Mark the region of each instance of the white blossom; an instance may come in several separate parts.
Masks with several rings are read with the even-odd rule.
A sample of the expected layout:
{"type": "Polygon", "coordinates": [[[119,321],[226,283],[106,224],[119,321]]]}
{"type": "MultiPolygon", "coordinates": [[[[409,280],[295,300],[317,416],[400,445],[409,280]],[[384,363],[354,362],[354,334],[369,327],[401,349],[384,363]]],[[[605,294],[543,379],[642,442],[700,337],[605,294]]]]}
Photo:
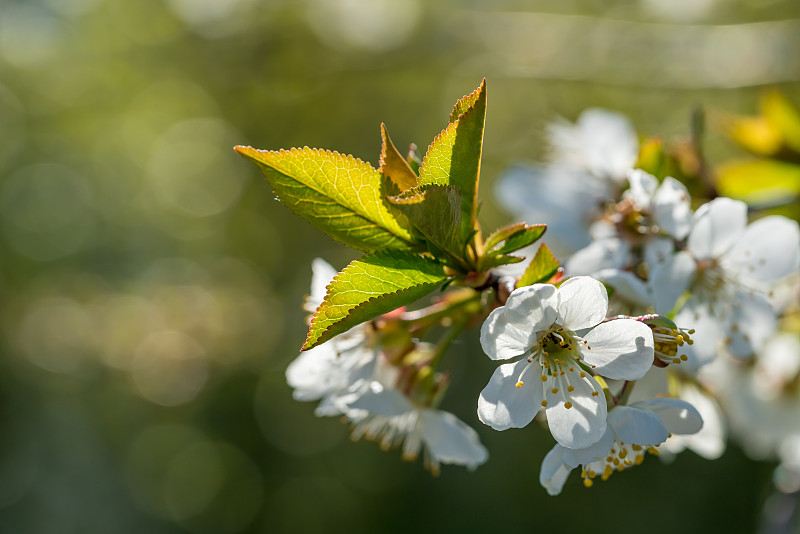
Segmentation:
{"type": "Polygon", "coordinates": [[[800,372],[800,339],[796,333],[782,332],[773,336],[758,353],[752,365],[744,365],[737,360],[723,356],[700,370],[700,377],[712,386],[728,417],[731,433],[743,446],[748,455],[756,459],[771,459],[777,457],[784,461],[795,461],[786,455],[792,453],[800,425],[800,399],[796,387],[800,372]]]}
{"type": "Polygon", "coordinates": [[[721,407],[713,394],[693,377],[688,376],[679,368],[671,367],[666,369],[652,368],[643,379],[637,382],[630,398],[630,403],[658,396],[668,396],[680,399],[692,405],[703,418],[703,428],[696,433],[673,436],[660,448],[662,452],[677,454],[688,448],[701,456],[711,460],[719,458],[725,451],[728,431],[726,421],[721,407]]]}
{"type": "MultiPolygon", "coordinates": [[[[371,343],[369,325],[361,324],[338,336],[309,350],[300,353],[286,369],[286,380],[293,389],[293,398],[300,401],[308,401],[321,400],[315,412],[317,416],[331,416],[343,413],[338,406],[340,397],[351,393],[352,386],[372,375],[378,351],[371,343]]],[[[311,292],[304,305],[305,310],[313,313],[323,300],[326,288],[337,272],[323,260],[317,258],[312,264],[312,275],[311,292]]]]}
{"type": "Polygon", "coordinates": [[[606,432],[598,442],[588,447],[576,450],[570,449],[558,444],[544,457],[540,473],[540,482],[550,495],[560,494],[569,474],[576,467],[583,466],[581,476],[586,487],[591,487],[596,477],[606,481],[615,471],[621,471],[641,463],[647,452],[658,455],[658,445],[664,443],[671,434],[694,434],[703,427],[702,417],[692,405],[682,400],[670,398],[655,398],[623,406],[616,406],[609,412],[606,432]]]}
{"type": "Polygon", "coordinates": [[[796,222],[780,216],[768,216],[747,225],[747,208],[745,203],[722,197],[701,206],[694,215],[692,227],[687,240],[687,250],[675,254],[657,266],[651,276],[656,313],[669,313],[686,289],[691,295],[674,318],[677,324],[691,324],[697,332],[690,356],[697,367],[714,359],[723,344],[732,355],[743,357],[750,355],[767,341],[776,328],[776,314],[767,297],[771,285],[800,268],[800,231],[796,222]]]}
{"type": "MultiPolygon", "coordinates": [[[[674,241],[684,239],[690,230],[691,220],[690,197],[685,186],[673,178],[667,176],[660,185],[655,177],[639,169],[628,172],[629,188],[624,192],[622,199],[602,221],[598,221],[592,228],[594,240],[591,244],[575,253],[566,263],[565,272],[570,275],[587,275],[598,276],[602,270],[623,271],[635,268],[642,262],[650,266],[654,266],[672,254],[674,249],[674,241]]],[[[633,297],[641,299],[640,290],[628,280],[619,280],[621,291],[634,290],[633,297]]],[[[644,295],[648,302],[651,297],[644,295]]]]}
{"type": "Polygon", "coordinates": [[[558,443],[571,448],[584,448],[598,441],[606,430],[606,401],[599,383],[592,377],[592,373],[611,378],[634,380],[641,378],[652,365],[654,354],[652,333],[646,325],[630,319],[622,319],[604,322],[608,304],[606,290],[598,281],[587,277],[575,277],[565,282],[558,288],[548,284],[538,284],[516,289],[510,296],[505,305],[493,310],[481,328],[481,344],[488,357],[497,360],[519,359],[499,366],[482,392],[478,404],[478,414],[481,421],[497,430],[525,427],[544,406],[550,430],[558,443]]]}
{"type": "Polygon", "coordinates": [[[351,437],[355,440],[364,438],[378,442],[383,449],[387,450],[394,447],[401,447],[403,458],[410,461],[415,460],[422,450],[424,464],[433,474],[438,474],[440,464],[454,464],[463,465],[472,470],[488,459],[488,452],[481,443],[475,430],[470,427],[451,413],[415,403],[399,391],[386,386],[378,381],[369,381],[365,390],[350,403],[345,413],[353,425],[351,437]]]}
{"type": "Polygon", "coordinates": [[[549,137],[552,147],[552,160],[554,164],[585,171],[596,177],[618,184],[623,184],[627,173],[635,164],[638,154],[639,145],[637,136],[632,124],[623,114],[599,108],[590,108],[582,112],[575,124],[571,124],[565,121],[559,121],[551,124],[548,129],[549,137]]]}
{"type": "Polygon", "coordinates": [[[550,163],[546,166],[523,164],[512,166],[496,183],[496,196],[501,204],[518,218],[533,223],[546,223],[548,227],[549,244],[557,256],[565,256],[589,244],[591,239],[587,229],[592,219],[602,213],[603,206],[616,198],[625,182],[628,171],[633,168],[638,154],[638,139],[631,123],[624,115],[603,109],[590,109],[583,112],[574,125],[564,120],[551,124],[548,129],[548,138],[551,148],[550,163]]]}

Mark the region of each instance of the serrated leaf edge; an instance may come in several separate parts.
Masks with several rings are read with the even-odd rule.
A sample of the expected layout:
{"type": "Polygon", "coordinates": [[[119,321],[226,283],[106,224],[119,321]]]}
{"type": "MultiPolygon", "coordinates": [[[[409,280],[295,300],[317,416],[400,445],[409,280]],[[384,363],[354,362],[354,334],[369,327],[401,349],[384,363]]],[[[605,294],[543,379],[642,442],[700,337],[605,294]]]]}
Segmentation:
{"type": "Polygon", "coordinates": [[[470,99],[474,96],[478,95],[481,91],[485,91],[486,87],[486,78],[484,77],[480,85],[476,89],[471,92],[464,95],[458,99],[452,110],[450,114],[450,123],[456,122],[465,114],[474,107],[474,105],[466,107],[468,108],[456,117],[453,116],[459,103],[465,100],[470,99]]]}
{"type": "MultiPolygon", "coordinates": [[[[300,154],[307,152],[317,155],[325,155],[341,158],[345,161],[365,166],[375,172],[379,172],[370,163],[350,154],[343,154],[334,150],[312,148],[305,146],[301,148],[293,147],[289,149],[269,150],[261,150],[250,146],[236,145],[233,150],[256,164],[266,165],[278,172],[284,173],[279,169],[251,157],[247,152],[249,150],[265,154],[280,156],[300,154]]],[[[339,205],[387,232],[403,242],[407,243],[413,249],[419,250],[419,243],[405,237],[396,233],[379,222],[370,217],[358,212],[336,200],[339,205]]],[[[307,184],[302,184],[319,194],[330,198],[329,193],[320,190],[307,184]]],[[[306,220],[302,215],[291,209],[278,195],[278,200],[291,212],[306,220]]],[[[341,239],[324,232],[335,240],[346,245],[350,246],[341,239]]],[[[388,211],[394,219],[396,215],[388,211]]]]}
{"type": "MultiPolygon", "coordinates": [[[[431,293],[437,286],[446,282],[450,277],[444,276],[441,282],[427,282],[418,284],[399,290],[374,296],[349,309],[347,315],[338,321],[332,323],[318,335],[310,346],[309,342],[315,322],[327,299],[331,295],[330,288],[338,278],[353,262],[352,262],[336,275],[332,281],[326,287],[326,293],[321,304],[315,311],[311,318],[311,322],[302,351],[306,351],[327,341],[333,337],[323,339],[328,332],[337,325],[344,321],[349,317],[357,310],[380,298],[400,295],[411,290],[426,286],[432,286],[431,293]]],[[[370,320],[368,319],[354,326],[370,320]]]]}
{"type": "Polygon", "coordinates": [[[379,163],[378,172],[384,177],[388,179],[399,189],[403,192],[418,186],[417,181],[418,177],[411,167],[407,160],[402,155],[393,143],[384,122],[381,125],[381,150],[379,158],[379,163]],[[386,154],[388,147],[391,147],[394,151],[398,159],[404,163],[414,182],[414,186],[403,189],[404,185],[396,182],[395,180],[388,176],[386,176],[384,170],[386,154]]]}

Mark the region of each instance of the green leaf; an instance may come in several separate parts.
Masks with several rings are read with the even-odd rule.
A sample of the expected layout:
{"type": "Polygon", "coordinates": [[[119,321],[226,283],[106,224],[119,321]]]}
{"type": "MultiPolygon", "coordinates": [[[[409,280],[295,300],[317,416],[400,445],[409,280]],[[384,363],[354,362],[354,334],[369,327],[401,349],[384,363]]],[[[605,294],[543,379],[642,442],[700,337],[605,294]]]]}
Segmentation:
{"type": "Polygon", "coordinates": [[[410,166],[408,160],[402,156],[392,142],[384,123],[381,127],[382,143],[379,172],[393,184],[400,193],[417,187],[417,176],[410,166]]]}
{"type": "MultiPolygon", "coordinates": [[[[480,88],[479,89],[459,99],[455,105],[453,110],[450,115],[449,122],[452,123],[456,122],[460,116],[467,112],[469,108],[474,106],[482,96],[480,88]]],[[[485,78],[480,86],[485,89],[485,78]]]]}
{"type": "Polygon", "coordinates": [[[546,229],[546,224],[526,226],[509,236],[501,246],[491,251],[492,255],[506,254],[518,250],[535,242],[543,235],[546,229]]]}
{"type": "Polygon", "coordinates": [[[732,140],[745,149],[758,156],[770,156],[779,152],[782,145],[782,137],[780,132],[763,117],[737,117],[723,117],[723,129],[732,140]]]}
{"type": "Polygon", "coordinates": [[[498,245],[515,233],[525,228],[526,224],[522,222],[520,222],[501,228],[495,231],[486,238],[484,245],[485,250],[490,251],[497,245],[498,245]]]}
{"type": "Polygon", "coordinates": [[[788,100],[784,94],[776,90],[772,90],[765,93],[761,102],[762,113],[771,126],[780,132],[786,145],[796,152],[800,152],[800,114],[795,106],[788,100]]]}
{"type": "Polygon", "coordinates": [[[743,200],[752,204],[769,204],[793,198],[800,193],[800,166],[768,159],[733,162],[716,168],[718,192],[725,196],[743,200]]]}
{"type": "Polygon", "coordinates": [[[480,266],[480,270],[483,271],[503,265],[518,263],[524,260],[524,257],[502,254],[498,255],[486,256],[481,259],[480,266]]]}
{"type": "MultiPolygon", "coordinates": [[[[455,186],[428,186],[410,190],[402,195],[388,198],[396,208],[404,214],[415,228],[431,243],[438,249],[446,253],[460,264],[464,265],[464,246],[459,238],[461,215],[460,209],[461,203],[461,194],[455,186]]],[[[435,256],[439,256],[435,249],[431,249],[435,256]]]]}
{"type": "Polygon", "coordinates": [[[350,263],[328,286],[326,295],[313,317],[306,341],[302,350],[308,350],[359,324],[400,307],[411,303],[433,291],[447,280],[441,264],[430,258],[402,251],[379,251],[367,255],[350,263]]]}
{"type": "Polygon", "coordinates": [[[259,166],[281,201],[292,211],[342,243],[364,251],[391,249],[421,249],[412,235],[412,230],[400,221],[382,195],[382,176],[371,165],[353,157],[334,152],[308,148],[274,151],[261,151],[250,147],[236,146],[235,151],[259,166]]]}
{"type": "Polygon", "coordinates": [[[474,93],[463,98],[456,106],[454,113],[461,110],[466,105],[471,103],[430,145],[423,161],[418,182],[421,185],[455,185],[461,193],[461,228],[460,233],[462,242],[467,243],[468,237],[476,227],[476,208],[486,107],[486,87],[485,80],[474,93]]]}
{"type": "Polygon", "coordinates": [[[536,254],[530,264],[517,283],[517,287],[522,287],[534,284],[547,282],[558,270],[560,266],[559,262],[552,253],[547,245],[543,243],[540,246],[536,254]]]}

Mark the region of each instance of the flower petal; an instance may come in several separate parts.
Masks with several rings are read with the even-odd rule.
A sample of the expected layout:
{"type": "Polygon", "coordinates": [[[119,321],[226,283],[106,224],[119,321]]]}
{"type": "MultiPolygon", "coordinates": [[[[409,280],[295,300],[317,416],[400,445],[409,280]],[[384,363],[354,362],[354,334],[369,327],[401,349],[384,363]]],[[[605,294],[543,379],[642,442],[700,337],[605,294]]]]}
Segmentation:
{"type": "Polygon", "coordinates": [[[523,358],[519,362],[500,365],[493,374],[489,382],[480,395],[478,402],[478,416],[481,421],[496,430],[504,430],[510,428],[521,428],[527,425],[533,419],[540,409],[543,398],[542,386],[539,378],[540,370],[529,370],[533,375],[530,380],[526,380],[520,388],[516,387],[522,372],[528,362],[523,358]]]}
{"type": "Polygon", "coordinates": [[[480,442],[477,432],[454,415],[446,411],[421,409],[422,438],[432,456],[439,462],[447,464],[460,464],[472,469],[485,462],[488,458],[488,451],[480,442]]]}
{"type": "Polygon", "coordinates": [[[695,213],[692,226],[687,243],[688,249],[696,259],[718,258],[726,252],[741,238],[747,223],[747,207],[745,203],[724,197],[719,197],[701,206],[695,213]]]}
{"type": "Polygon", "coordinates": [[[659,184],[656,178],[650,174],[640,169],[635,169],[628,172],[629,189],[625,192],[624,197],[633,201],[638,209],[645,211],[649,209],[659,184]]]}
{"type": "Polygon", "coordinates": [[[598,324],[605,318],[608,308],[608,298],[606,289],[600,282],[590,277],[578,276],[569,279],[558,288],[558,305],[559,323],[564,327],[573,331],[591,327],[598,324]]]}
{"type": "Polygon", "coordinates": [[[695,371],[714,360],[718,354],[723,335],[722,324],[716,317],[712,316],[707,305],[699,301],[694,297],[690,297],[675,317],[674,322],[680,327],[686,329],[690,328],[696,331],[692,335],[693,345],[685,344],[682,348],[688,357],[688,361],[684,364],[688,370],[695,371]]]}
{"type": "Polygon", "coordinates": [[[596,277],[601,280],[606,284],[614,288],[615,291],[614,296],[642,307],[647,308],[651,303],[652,299],[647,284],[631,272],[612,269],[606,269],[596,273],[596,277]]]}
{"type": "Polygon", "coordinates": [[[557,316],[555,307],[556,301],[556,288],[549,284],[536,284],[514,290],[509,297],[505,305],[492,311],[482,326],[480,340],[484,352],[493,360],[508,359],[522,354],[537,343],[537,333],[551,325],[557,316]]]}
{"type": "Polygon", "coordinates": [[[684,400],[673,398],[655,398],[630,404],[631,408],[640,408],[648,410],[657,415],[663,424],[667,431],[673,434],[694,434],[700,431],[703,426],[703,421],[702,417],[696,408],[691,404],[684,400]]]}
{"type": "Polygon", "coordinates": [[[572,403],[572,407],[567,409],[560,394],[553,394],[552,390],[548,390],[547,395],[548,404],[546,410],[548,424],[551,433],[558,443],[568,448],[575,449],[580,449],[588,447],[602,438],[606,430],[606,418],[607,412],[606,401],[602,389],[595,379],[571,381],[574,390],[566,397],[572,403]],[[592,396],[592,391],[598,391],[597,395],[592,396]]]}
{"type": "Polygon", "coordinates": [[[663,262],[656,264],[652,272],[650,286],[653,292],[653,299],[656,313],[669,314],[675,306],[678,299],[689,287],[697,270],[696,260],[687,252],[679,252],[663,262]]]}
{"type": "Polygon", "coordinates": [[[621,185],[635,162],[638,154],[638,137],[629,119],[623,114],[599,108],[591,108],[583,111],[574,125],[562,122],[549,125],[548,130],[554,158],[564,164],[585,169],[594,175],[617,183],[621,185]]]}
{"type": "Polygon", "coordinates": [[[414,409],[414,407],[402,393],[393,389],[386,389],[383,385],[376,381],[371,381],[364,388],[358,398],[348,404],[348,408],[359,410],[365,410],[373,414],[390,417],[404,414],[414,409]]]}
{"type": "Polygon", "coordinates": [[[647,240],[644,247],[643,257],[651,272],[660,264],[673,256],[675,252],[674,242],[672,238],[654,236],[647,240]]]}
{"type": "Polygon", "coordinates": [[[748,357],[758,350],[772,337],[778,326],[776,312],[763,296],[756,294],[738,293],[736,297],[735,305],[725,324],[726,342],[727,349],[732,355],[740,357],[748,357]]]}
{"type": "Polygon", "coordinates": [[[695,407],[702,417],[703,425],[702,429],[695,434],[687,435],[676,435],[669,439],[665,445],[666,449],[673,452],[679,452],[685,448],[689,448],[706,459],[718,459],[724,452],[726,447],[725,438],[727,432],[725,423],[720,409],[715,400],[702,392],[697,388],[688,384],[683,384],[680,391],[681,397],[695,407]]]}
{"type": "Polygon", "coordinates": [[[294,389],[293,396],[294,400],[305,401],[316,400],[333,391],[347,386],[346,376],[337,357],[338,353],[332,340],[301,353],[289,364],[286,370],[286,381],[294,389]]]}
{"type": "Polygon", "coordinates": [[[606,431],[598,442],[582,449],[565,449],[563,455],[563,462],[569,467],[576,467],[579,465],[585,465],[597,460],[601,459],[607,456],[615,440],[615,435],[612,428],[606,424],[606,431]]]}
{"type": "Polygon", "coordinates": [[[569,258],[565,265],[565,271],[569,276],[586,275],[592,275],[600,270],[609,268],[620,269],[624,267],[628,259],[629,249],[627,243],[617,237],[611,237],[603,239],[596,240],[586,247],[578,251],[569,258]]]}
{"type": "Polygon", "coordinates": [[[583,339],[588,343],[578,343],[578,349],[585,363],[591,365],[595,372],[602,376],[615,379],[636,380],[642,378],[652,365],[654,354],[654,346],[652,332],[649,327],[642,323],[631,319],[617,319],[600,324],[587,333],[583,339]]]}
{"type": "Polygon", "coordinates": [[[781,389],[792,383],[800,370],[800,338],[794,332],[781,332],[772,337],[759,352],[753,372],[753,384],[762,398],[771,399],[782,393],[781,389]]]}
{"type": "Polygon", "coordinates": [[[679,240],[685,238],[691,229],[692,215],[690,204],[690,196],[685,185],[671,177],[666,177],[656,192],[653,199],[653,218],[657,225],[670,236],[679,240]]]}
{"type": "Polygon", "coordinates": [[[548,452],[544,458],[541,466],[539,479],[541,484],[547,491],[549,495],[554,496],[560,494],[565,483],[572,468],[565,465],[562,460],[563,454],[567,449],[557,444],[548,452]]]}
{"type": "Polygon", "coordinates": [[[322,302],[326,294],[328,286],[335,276],[337,272],[331,265],[321,258],[315,258],[312,262],[312,278],[310,290],[310,294],[304,303],[303,308],[307,311],[313,313],[322,302]]]}
{"type": "Polygon", "coordinates": [[[638,407],[638,402],[636,406],[618,406],[611,410],[608,416],[608,424],[613,428],[617,438],[621,442],[645,446],[662,444],[669,437],[669,433],[656,413],[650,410],[638,407]]]}
{"type": "Polygon", "coordinates": [[[797,222],[781,216],[768,216],[751,223],[734,247],[725,256],[726,265],[730,265],[747,277],[764,282],[772,282],[797,271],[800,266],[800,232],[797,222]]]}
{"type": "Polygon", "coordinates": [[[515,164],[495,182],[496,197],[501,205],[516,215],[519,220],[547,224],[548,238],[553,241],[550,245],[556,255],[565,255],[589,244],[590,240],[585,221],[585,214],[596,208],[607,196],[603,184],[590,175],[573,169],[515,164]]]}

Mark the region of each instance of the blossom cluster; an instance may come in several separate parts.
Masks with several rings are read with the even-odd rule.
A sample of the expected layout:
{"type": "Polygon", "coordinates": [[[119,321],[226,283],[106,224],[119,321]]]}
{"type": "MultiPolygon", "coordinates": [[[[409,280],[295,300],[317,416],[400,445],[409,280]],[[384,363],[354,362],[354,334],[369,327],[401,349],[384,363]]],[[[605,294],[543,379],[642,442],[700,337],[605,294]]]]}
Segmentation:
{"type": "MultiPolygon", "coordinates": [[[[647,454],[669,456],[688,448],[711,460],[723,454],[728,431],[753,451],[780,454],[785,464],[800,472],[800,424],[796,384],[800,381],[800,233],[797,222],[780,215],[756,216],[743,201],[709,194],[693,199],[685,180],[651,174],[643,163],[638,135],[624,115],[594,108],[583,113],[575,124],[560,121],[548,129],[551,157],[547,165],[516,165],[497,181],[498,201],[525,223],[547,223],[549,244],[564,261],[556,274],[536,283],[522,283],[528,263],[501,266],[457,297],[442,297],[428,309],[413,311],[400,309],[361,324],[297,356],[285,373],[297,400],[318,401],[317,416],[341,416],[351,424],[353,438],[375,440],[384,448],[400,447],[406,460],[422,454],[426,467],[438,473],[440,464],[458,464],[473,469],[489,458],[476,430],[440,407],[450,377],[439,366],[453,335],[436,345],[420,339],[431,330],[480,323],[480,346],[488,358],[500,362],[476,399],[478,420],[495,431],[526,427],[535,421],[546,427],[556,444],[542,460],[539,483],[552,495],[560,493],[571,471],[578,469],[585,487],[641,463],[647,454]]],[[[307,312],[317,310],[336,271],[321,259],[315,260],[307,312]]]]}
{"type": "MultiPolygon", "coordinates": [[[[613,313],[660,315],[652,324],[656,365],[640,378],[626,408],[646,403],[683,400],[687,404],[686,421],[697,418],[702,424],[666,426],[673,436],[659,448],[675,454],[687,446],[708,459],[723,454],[728,425],[750,450],[755,440],[761,443],[762,457],[768,448],[782,455],[798,469],[800,424],[789,424],[790,418],[777,415],[778,397],[785,404],[787,386],[799,376],[800,348],[796,323],[791,332],[780,331],[800,302],[797,279],[800,262],[800,233],[797,222],[780,215],[766,215],[748,223],[752,215],[744,202],[720,196],[697,205],[685,184],[667,175],[661,180],[636,166],[640,149],[633,127],[623,115],[596,109],[585,111],[574,125],[560,123],[551,130],[554,160],[547,167],[524,171],[517,167],[501,179],[497,188],[499,201],[521,218],[544,211],[546,200],[533,192],[559,184],[578,197],[580,224],[564,224],[557,217],[546,221],[566,255],[565,274],[572,277],[593,276],[610,289],[613,313]]],[[[571,451],[556,449],[544,460],[541,483],[552,493],[560,488],[567,468],[580,463],[571,451]]],[[[607,477],[609,465],[590,464],[584,471],[584,480],[590,482],[593,471],[607,477]]],[[[608,424],[619,433],[611,415],[625,406],[617,406],[608,417],[608,424]]],[[[613,450],[624,452],[618,443],[613,450]]]]}
{"type": "MultiPolygon", "coordinates": [[[[343,416],[352,426],[352,439],[364,438],[378,442],[382,448],[402,447],[403,457],[413,461],[422,450],[425,465],[434,473],[438,473],[440,464],[456,463],[474,468],[488,460],[488,453],[474,430],[451,413],[435,409],[446,385],[446,376],[432,373],[429,364],[431,349],[420,343],[393,354],[378,342],[377,334],[370,323],[364,323],[318,346],[300,354],[287,368],[286,377],[296,400],[307,401],[320,400],[315,413],[319,416],[343,416]]],[[[337,273],[326,261],[314,259],[311,292],[305,304],[306,311],[313,312],[322,301],[326,286],[337,273]]]]}

